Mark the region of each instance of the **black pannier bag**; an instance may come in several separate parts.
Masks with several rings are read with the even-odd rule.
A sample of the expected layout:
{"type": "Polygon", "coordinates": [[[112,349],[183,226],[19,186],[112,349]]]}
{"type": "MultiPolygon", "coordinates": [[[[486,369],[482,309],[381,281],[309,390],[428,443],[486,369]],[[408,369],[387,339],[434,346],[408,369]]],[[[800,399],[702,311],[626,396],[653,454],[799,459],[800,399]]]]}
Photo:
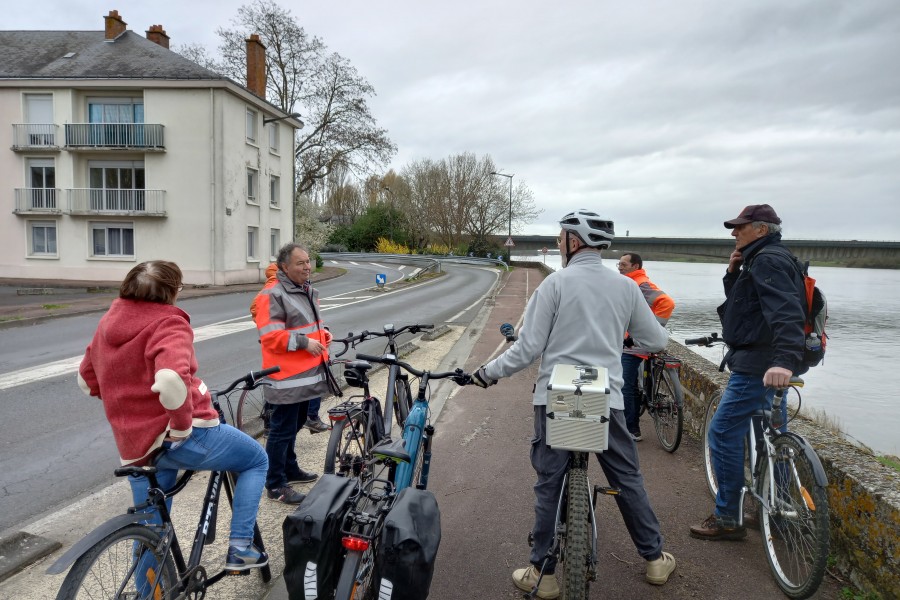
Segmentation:
{"type": "Polygon", "coordinates": [[[305,600],[313,598],[328,600],[332,598],[342,563],[341,529],[348,507],[348,499],[354,491],[356,480],[331,474],[321,476],[307,496],[294,512],[286,517],[283,523],[283,531],[285,558],[284,577],[290,600],[305,600]]]}
{"type": "Polygon", "coordinates": [[[441,535],[440,514],[436,499],[430,491],[406,488],[401,491],[386,518],[376,556],[376,570],[380,600],[422,600],[428,597],[441,535]]]}

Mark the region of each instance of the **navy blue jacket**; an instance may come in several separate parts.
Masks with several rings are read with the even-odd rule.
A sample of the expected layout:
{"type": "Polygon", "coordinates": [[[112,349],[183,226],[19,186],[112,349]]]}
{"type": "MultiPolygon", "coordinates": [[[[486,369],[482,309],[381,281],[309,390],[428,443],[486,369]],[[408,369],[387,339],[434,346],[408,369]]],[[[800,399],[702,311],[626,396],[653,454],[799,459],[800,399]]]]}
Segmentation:
{"type": "Polygon", "coordinates": [[[763,375],[772,366],[787,368],[796,376],[805,371],[802,362],[804,343],[805,296],[803,296],[803,280],[788,251],[781,242],[780,232],[756,240],[742,248],[743,263],[740,269],[726,274],[723,280],[726,300],[718,309],[723,331],[723,338],[730,348],[724,360],[732,372],[763,375]],[[777,246],[789,253],[773,252],[759,253],[766,246],[777,246]]]}

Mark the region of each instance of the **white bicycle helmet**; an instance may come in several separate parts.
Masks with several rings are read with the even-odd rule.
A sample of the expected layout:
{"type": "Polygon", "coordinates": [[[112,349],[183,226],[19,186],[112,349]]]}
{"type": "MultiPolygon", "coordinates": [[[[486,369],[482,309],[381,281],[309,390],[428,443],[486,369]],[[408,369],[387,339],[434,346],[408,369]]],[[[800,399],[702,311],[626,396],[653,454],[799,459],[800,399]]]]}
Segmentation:
{"type": "Polygon", "coordinates": [[[560,225],[563,230],[574,232],[588,246],[601,249],[609,248],[615,236],[613,220],[604,219],[594,212],[584,209],[579,209],[564,216],[560,221],[560,225]]]}

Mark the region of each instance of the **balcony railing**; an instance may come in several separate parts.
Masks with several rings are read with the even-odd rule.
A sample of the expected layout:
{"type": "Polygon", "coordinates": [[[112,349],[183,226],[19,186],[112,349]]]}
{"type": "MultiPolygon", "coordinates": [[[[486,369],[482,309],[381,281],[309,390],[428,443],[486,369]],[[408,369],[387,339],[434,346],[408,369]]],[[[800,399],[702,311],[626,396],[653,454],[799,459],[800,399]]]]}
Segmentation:
{"type": "Polygon", "coordinates": [[[58,132],[58,126],[54,124],[13,124],[13,150],[60,150],[57,142],[58,132]]]}
{"type": "Polygon", "coordinates": [[[15,206],[14,213],[19,214],[27,213],[58,214],[62,212],[58,202],[60,195],[60,190],[52,188],[18,188],[14,190],[15,194],[15,206]]]}
{"type": "Polygon", "coordinates": [[[160,124],[128,123],[89,123],[85,124],[65,124],[66,146],[70,148],[102,149],[109,148],[130,148],[150,150],[151,149],[160,150],[164,149],[164,126],[160,124]]]}
{"type": "Polygon", "coordinates": [[[102,215],[155,216],[165,216],[165,190],[76,188],[68,190],[69,206],[69,214],[102,215]]]}

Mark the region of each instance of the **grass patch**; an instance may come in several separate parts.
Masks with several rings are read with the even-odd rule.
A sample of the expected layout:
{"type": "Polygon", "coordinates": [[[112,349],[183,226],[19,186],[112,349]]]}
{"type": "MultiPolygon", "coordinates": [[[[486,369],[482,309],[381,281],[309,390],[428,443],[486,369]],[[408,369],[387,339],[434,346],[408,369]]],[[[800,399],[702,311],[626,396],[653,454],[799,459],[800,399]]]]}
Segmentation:
{"type": "Polygon", "coordinates": [[[843,587],[840,593],[841,600],[881,600],[881,596],[874,592],[863,592],[846,587],[843,587]]]}
{"type": "Polygon", "coordinates": [[[44,304],[43,303],[42,308],[46,310],[52,310],[68,308],[70,306],[66,304],[44,304]]]}
{"type": "Polygon", "coordinates": [[[0,317],[0,322],[8,322],[20,320],[23,318],[19,316],[9,316],[7,317],[0,317]]]}
{"type": "Polygon", "coordinates": [[[900,458],[895,456],[887,455],[876,455],[876,458],[881,464],[898,472],[900,472],[900,458]]]}

